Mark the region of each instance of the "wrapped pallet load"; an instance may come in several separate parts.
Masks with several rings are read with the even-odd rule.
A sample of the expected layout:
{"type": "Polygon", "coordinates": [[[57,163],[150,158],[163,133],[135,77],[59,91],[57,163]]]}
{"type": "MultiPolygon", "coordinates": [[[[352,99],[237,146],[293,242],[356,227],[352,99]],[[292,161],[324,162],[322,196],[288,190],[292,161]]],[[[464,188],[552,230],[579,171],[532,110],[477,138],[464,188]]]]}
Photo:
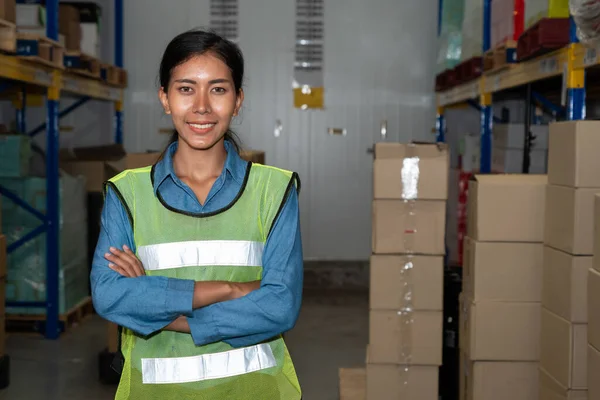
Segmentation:
{"type": "Polygon", "coordinates": [[[461,34],[465,0],[445,0],[442,9],[440,32],[438,44],[437,74],[445,70],[454,68],[459,62],[461,58],[462,38],[462,32],[461,34]]]}
{"type": "Polygon", "coordinates": [[[465,61],[475,57],[481,56],[482,52],[483,26],[483,0],[465,0],[464,9],[464,14],[462,26],[462,45],[461,60],[465,61]]]}
{"type": "Polygon", "coordinates": [[[600,36],[600,0],[569,0],[569,7],[577,28],[577,35],[580,41],[584,43],[597,43],[600,36]]]}

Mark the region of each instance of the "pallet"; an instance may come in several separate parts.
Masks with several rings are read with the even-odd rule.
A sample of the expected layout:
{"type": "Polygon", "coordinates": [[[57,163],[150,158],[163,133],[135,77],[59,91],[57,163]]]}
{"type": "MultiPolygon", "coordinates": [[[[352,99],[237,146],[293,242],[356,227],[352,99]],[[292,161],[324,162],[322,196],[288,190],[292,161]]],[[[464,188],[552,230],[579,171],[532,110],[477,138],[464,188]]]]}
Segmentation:
{"type": "MultiPolygon", "coordinates": [[[[6,331],[17,333],[45,332],[46,314],[6,314],[6,331]]],[[[59,327],[61,332],[67,332],[79,324],[88,317],[94,313],[92,299],[88,296],[67,312],[59,315],[59,327]]]]}
{"type": "Polygon", "coordinates": [[[0,49],[1,51],[13,54],[16,52],[17,46],[17,39],[16,26],[14,23],[4,20],[0,19],[0,49]]]}
{"type": "Polygon", "coordinates": [[[127,86],[127,71],[122,68],[113,65],[107,64],[101,64],[101,79],[110,85],[123,88],[127,86]]]}
{"type": "Polygon", "coordinates": [[[483,69],[483,57],[473,57],[458,65],[455,69],[456,73],[456,79],[458,84],[463,84],[471,81],[481,76],[483,69]]]}
{"type": "Polygon", "coordinates": [[[101,63],[97,58],[78,52],[69,51],[64,54],[64,62],[65,66],[70,72],[93,79],[101,79],[101,63]]]}
{"type": "Polygon", "coordinates": [[[340,400],[366,400],[366,368],[339,368],[339,388],[340,400]]]}
{"type": "Polygon", "coordinates": [[[518,62],[527,60],[564,47],[569,44],[570,36],[570,22],[569,18],[543,18],[522,34],[518,41],[517,48],[517,58],[518,62]]]}
{"type": "Polygon", "coordinates": [[[442,91],[450,89],[458,84],[456,71],[454,70],[447,70],[437,75],[436,80],[436,91],[442,91]]]}
{"type": "Polygon", "coordinates": [[[38,64],[42,64],[57,69],[64,69],[63,61],[64,47],[58,42],[38,35],[26,33],[17,33],[16,38],[17,47],[16,49],[16,53],[18,57],[38,64]]]}
{"type": "Polygon", "coordinates": [[[487,72],[490,71],[494,72],[500,70],[510,67],[513,64],[517,62],[516,51],[517,45],[516,41],[509,40],[484,54],[483,63],[483,70],[487,72]]]}

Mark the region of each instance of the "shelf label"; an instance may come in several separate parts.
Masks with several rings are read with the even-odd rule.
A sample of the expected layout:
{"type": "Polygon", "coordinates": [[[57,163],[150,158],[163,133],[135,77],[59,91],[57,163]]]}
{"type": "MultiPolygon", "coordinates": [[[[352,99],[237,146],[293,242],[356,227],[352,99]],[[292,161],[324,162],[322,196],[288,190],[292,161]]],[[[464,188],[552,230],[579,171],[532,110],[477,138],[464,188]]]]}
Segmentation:
{"type": "Polygon", "coordinates": [[[39,70],[35,70],[34,74],[34,78],[36,82],[38,82],[44,85],[50,86],[52,83],[52,77],[47,73],[43,71],[39,70]]]}
{"type": "Polygon", "coordinates": [[[69,79],[65,81],[65,89],[67,90],[74,91],[78,91],[79,88],[77,82],[73,80],[69,79]]]}
{"type": "Polygon", "coordinates": [[[556,57],[551,57],[553,58],[544,59],[540,61],[540,72],[544,74],[546,74],[555,73],[559,71],[559,67],[558,58],[556,57]]]}
{"type": "Polygon", "coordinates": [[[120,90],[115,88],[111,88],[110,91],[109,95],[111,99],[116,101],[120,100],[120,90]]]}
{"type": "Polygon", "coordinates": [[[598,60],[597,53],[597,49],[595,48],[587,48],[585,52],[583,60],[584,66],[589,66],[594,65],[596,64],[598,60]]]}
{"type": "Polygon", "coordinates": [[[495,91],[499,90],[500,86],[500,82],[501,82],[500,76],[497,76],[494,78],[493,89],[495,91]]]}

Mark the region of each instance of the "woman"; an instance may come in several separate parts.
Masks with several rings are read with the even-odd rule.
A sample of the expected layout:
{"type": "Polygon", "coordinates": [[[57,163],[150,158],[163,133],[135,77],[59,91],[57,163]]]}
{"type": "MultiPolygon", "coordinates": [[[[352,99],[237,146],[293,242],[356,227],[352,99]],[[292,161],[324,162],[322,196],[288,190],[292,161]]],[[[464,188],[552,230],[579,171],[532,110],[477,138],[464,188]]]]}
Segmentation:
{"type": "Polygon", "coordinates": [[[294,326],[300,310],[303,272],[297,189],[299,182],[296,174],[274,168],[245,162],[238,156],[236,143],[229,129],[231,119],[239,113],[244,97],[242,88],[244,61],[237,46],[212,33],[193,31],[180,34],[167,46],[161,62],[159,99],[166,112],[172,119],[177,133],[159,161],[154,166],[126,171],[107,182],[101,234],[97,247],[91,277],[94,305],[101,316],[125,328],[121,336],[124,365],[116,399],[209,399],[252,400],[299,399],[301,394],[294,368],[281,334],[294,326]]]}

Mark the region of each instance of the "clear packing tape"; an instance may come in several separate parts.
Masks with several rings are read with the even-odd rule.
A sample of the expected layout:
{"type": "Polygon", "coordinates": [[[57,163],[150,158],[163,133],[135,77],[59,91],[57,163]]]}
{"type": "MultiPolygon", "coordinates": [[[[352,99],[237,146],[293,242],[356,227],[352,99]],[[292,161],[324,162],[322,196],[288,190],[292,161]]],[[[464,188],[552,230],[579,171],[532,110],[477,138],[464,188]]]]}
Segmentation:
{"type": "Polygon", "coordinates": [[[402,258],[401,271],[401,278],[399,292],[399,303],[400,307],[397,313],[399,318],[399,335],[400,339],[399,350],[399,358],[402,371],[400,379],[404,388],[403,392],[408,392],[409,378],[409,369],[413,362],[412,352],[413,346],[414,308],[413,298],[414,294],[413,277],[413,258],[416,246],[417,223],[416,202],[418,198],[418,188],[420,173],[419,164],[420,160],[416,153],[417,147],[412,144],[407,146],[407,153],[403,161],[401,174],[402,186],[402,199],[405,203],[405,229],[402,236],[404,243],[405,254],[402,258]]]}
{"type": "Polygon", "coordinates": [[[600,43],[600,0],[569,0],[569,7],[577,28],[577,36],[582,43],[589,44],[596,44],[600,43]]]}

